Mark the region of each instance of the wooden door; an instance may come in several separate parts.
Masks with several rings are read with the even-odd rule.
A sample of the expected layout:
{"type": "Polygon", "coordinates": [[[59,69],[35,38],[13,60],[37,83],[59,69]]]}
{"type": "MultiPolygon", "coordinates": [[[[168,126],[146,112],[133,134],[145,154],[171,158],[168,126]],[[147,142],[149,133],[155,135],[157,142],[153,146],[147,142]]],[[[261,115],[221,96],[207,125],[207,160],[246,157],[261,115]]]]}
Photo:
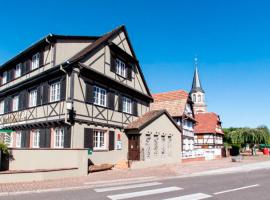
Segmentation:
{"type": "Polygon", "coordinates": [[[140,135],[129,135],[129,160],[140,160],[140,135]]]}

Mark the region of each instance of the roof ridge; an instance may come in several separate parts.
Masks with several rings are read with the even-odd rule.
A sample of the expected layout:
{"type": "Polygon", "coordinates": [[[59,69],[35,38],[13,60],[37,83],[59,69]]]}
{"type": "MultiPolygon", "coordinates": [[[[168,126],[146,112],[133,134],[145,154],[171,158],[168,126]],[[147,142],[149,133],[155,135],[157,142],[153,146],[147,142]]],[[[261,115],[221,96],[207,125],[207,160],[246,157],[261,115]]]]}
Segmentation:
{"type": "Polygon", "coordinates": [[[183,89],[178,89],[180,90],[175,90],[164,92],[152,94],[153,95],[159,95],[171,93],[180,92],[185,92],[186,94],[190,94],[188,92],[183,89]]]}

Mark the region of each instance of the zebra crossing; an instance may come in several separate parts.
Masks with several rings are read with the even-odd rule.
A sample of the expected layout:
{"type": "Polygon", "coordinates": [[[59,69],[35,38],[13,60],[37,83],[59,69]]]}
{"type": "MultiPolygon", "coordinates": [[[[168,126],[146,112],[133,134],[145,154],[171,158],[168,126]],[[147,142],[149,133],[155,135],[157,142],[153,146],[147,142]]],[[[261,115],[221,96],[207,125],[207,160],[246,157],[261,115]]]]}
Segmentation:
{"type": "MultiPolygon", "coordinates": [[[[181,191],[185,189],[177,186],[163,186],[163,183],[155,181],[151,182],[134,183],[124,184],[115,186],[101,187],[95,188],[94,191],[98,193],[104,193],[108,199],[113,200],[121,200],[134,198],[138,198],[142,199],[144,197],[148,197],[152,195],[155,195],[167,193],[181,191]],[[129,189],[133,190],[134,189],[139,189],[139,191],[136,191],[128,192],[129,189]],[[155,188],[153,190],[153,187],[157,187],[155,188]]],[[[194,193],[190,194],[186,194],[165,199],[160,199],[163,200],[199,200],[206,199],[212,197],[211,195],[202,193],[194,193]]]]}

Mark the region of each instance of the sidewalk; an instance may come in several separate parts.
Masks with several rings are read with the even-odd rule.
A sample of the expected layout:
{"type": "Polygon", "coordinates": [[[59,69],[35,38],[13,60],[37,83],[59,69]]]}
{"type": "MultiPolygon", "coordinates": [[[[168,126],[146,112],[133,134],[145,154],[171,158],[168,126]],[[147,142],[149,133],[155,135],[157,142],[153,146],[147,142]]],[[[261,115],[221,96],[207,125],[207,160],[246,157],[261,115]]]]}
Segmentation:
{"type": "Polygon", "coordinates": [[[269,166],[270,169],[270,156],[258,156],[254,157],[244,157],[244,161],[235,163],[231,162],[231,158],[225,158],[217,160],[207,161],[200,161],[188,163],[184,163],[177,165],[168,165],[157,167],[142,169],[137,169],[113,170],[101,172],[97,172],[84,177],[75,178],[58,180],[24,183],[0,184],[0,194],[24,191],[36,191],[49,190],[51,189],[56,190],[60,188],[65,188],[67,189],[72,187],[74,188],[86,188],[91,185],[95,185],[108,182],[117,182],[129,179],[137,179],[150,177],[155,178],[178,177],[185,176],[205,174],[213,172],[222,173],[226,173],[230,172],[234,168],[239,170],[244,169],[250,169],[256,169],[255,165],[256,166],[269,166]]]}

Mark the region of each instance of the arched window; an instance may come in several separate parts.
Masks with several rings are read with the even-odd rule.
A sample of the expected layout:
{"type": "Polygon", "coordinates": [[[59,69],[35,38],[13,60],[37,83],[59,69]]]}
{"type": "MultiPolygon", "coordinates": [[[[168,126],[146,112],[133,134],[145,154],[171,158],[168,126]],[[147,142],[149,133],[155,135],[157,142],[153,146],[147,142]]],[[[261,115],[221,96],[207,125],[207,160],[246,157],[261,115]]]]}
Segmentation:
{"type": "Polygon", "coordinates": [[[201,102],[201,95],[199,93],[198,98],[198,102],[201,102]]]}
{"type": "Polygon", "coordinates": [[[196,94],[193,94],[193,101],[196,102],[196,94]]]}

